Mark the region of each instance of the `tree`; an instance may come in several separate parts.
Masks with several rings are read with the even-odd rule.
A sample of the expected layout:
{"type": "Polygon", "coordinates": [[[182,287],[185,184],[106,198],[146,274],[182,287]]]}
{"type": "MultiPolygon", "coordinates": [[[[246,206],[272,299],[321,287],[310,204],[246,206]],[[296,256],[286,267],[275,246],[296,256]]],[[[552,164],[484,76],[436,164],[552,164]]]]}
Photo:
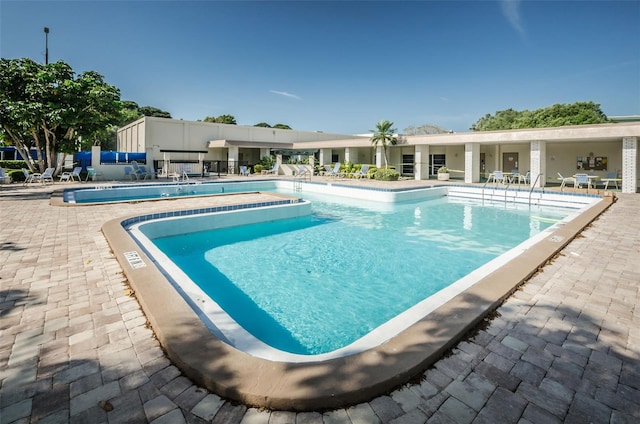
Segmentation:
{"type": "Polygon", "coordinates": [[[436,125],[426,124],[418,127],[410,126],[404,129],[404,135],[418,135],[437,134],[448,133],[449,131],[436,125]]]}
{"type": "Polygon", "coordinates": [[[599,104],[590,101],[588,102],[578,102],[571,104],[556,104],[552,106],[531,111],[526,110],[522,111],[517,111],[510,109],[496,112],[495,116],[487,114],[471,126],[471,130],[476,131],[485,131],[530,128],[537,128],[606,123],[610,121],[600,108],[599,104]]]}
{"type": "Polygon", "coordinates": [[[172,118],[170,113],[168,112],[155,107],[149,106],[138,107],[138,112],[140,116],[155,117],[168,118],[172,118]]]}
{"type": "Polygon", "coordinates": [[[271,128],[271,127],[268,123],[262,122],[255,124],[254,127],[258,127],[271,128]]]}
{"type": "Polygon", "coordinates": [[[225,114],[227,115],[221,115],[217,117],[208,117],[210,116],[205,117],[204,122],[220,123],[224,124],[237,125],[235,117],[232,115],[225,114]]]}
{"type": "Polygon", "coordinates": [[[273,128],[280,129],[284,129],[289,130],[293,129],[291,127],[285,124],[278,123],[273,126],[273,128]]]}
{"type": "Polygon", "coordinates": [[[90,145],[93,136],[111,124],[117,123],[122,106],[118,89],[104,82],[102,75],[90,70],[77,76],[68,64],[61,61],[43,66],[28,58],[22,59],[0,59],[0,124],[6,136],[16,147],[22,156],[26,158],[30,170],[38,169],[41,173],[46,167],[58,168],[58,153],[74,153],[79,147],[90,145]],[[36,148],[36,158],[31,157],[30,148],[36,148]]]}
{"type": "Polygon", "coordinates": [[[385,168],[388,168],[387,158],[387,154],[386,152],[388,144],[395,145],[397,144],[397,138],[394,134],[396,130],[393,126],[393,122],[386,120],[382,120],[376,124],[376,129],[371,131],[373,134],[370,140],[374,148],[377,149],[378,145],[382,146],[385,164],[385,168]]]}

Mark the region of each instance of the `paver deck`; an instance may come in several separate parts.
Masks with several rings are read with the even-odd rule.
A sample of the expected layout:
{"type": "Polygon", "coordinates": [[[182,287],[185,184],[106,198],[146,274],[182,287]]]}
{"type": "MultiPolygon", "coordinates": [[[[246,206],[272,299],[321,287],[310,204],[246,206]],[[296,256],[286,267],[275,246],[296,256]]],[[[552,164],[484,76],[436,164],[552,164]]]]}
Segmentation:
{"type": "MultiPolygon", "coordinates": [[[[505,302],[485,324],[415,382],[369,402],[341,410],[297,413],[282,411],[263,411],[228,402],[190,382],[164,355],[100,230],[104,221],[149,210],[149,203],[70,207],[51,207],[48,194],[62,185],[26,187],[14,185],[0,187],[0,211],[3,217],[0,233],[0,423],[26,422],[157,423],[203,422],[226,423],[391,423],[453,422],[458,423],[640,422],[640,241],[640,195],[619,195],[619,200],[566,247],[561,254],[505,302]]],[[[172,200],[153,202],[153,210],[176,208],[172,200]]],[[[180,199],[195,207],[211,199],[180,199]]]]}

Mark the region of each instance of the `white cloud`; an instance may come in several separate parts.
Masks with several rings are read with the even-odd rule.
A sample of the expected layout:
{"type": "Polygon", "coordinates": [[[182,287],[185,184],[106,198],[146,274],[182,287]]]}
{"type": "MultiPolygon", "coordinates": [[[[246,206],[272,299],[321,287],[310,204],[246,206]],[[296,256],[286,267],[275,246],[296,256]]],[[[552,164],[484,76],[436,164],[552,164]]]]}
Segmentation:
{"type": "Polygon", "coordinates": [[[500,3],[501,9],[503,14],[511,26],[517,31],[522,34],[524,34],[524,29],[521,22],[520,7],[521,0],[501,0],[500,3]]]}
{"type": "Polygon", "coordinates": [[[289,93],[285,91],[270,90],[271,93],[283,96],[300,100],[301,98],[298,96],[294,94],[289,93]]]}

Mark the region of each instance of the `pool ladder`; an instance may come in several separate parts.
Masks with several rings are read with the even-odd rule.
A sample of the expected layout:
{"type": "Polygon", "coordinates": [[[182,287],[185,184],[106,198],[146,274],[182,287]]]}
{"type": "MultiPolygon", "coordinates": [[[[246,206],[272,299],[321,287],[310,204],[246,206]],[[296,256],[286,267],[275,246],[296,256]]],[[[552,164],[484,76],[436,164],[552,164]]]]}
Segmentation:
{"type": "Polygon", "coordinates": [[[307,171],[294,176],[294,180],[293,178],[294,186],[294,191],[298,191],[296,192],[302,191],[302,183],[305,181],[310,181],[311,177],[311,172],[307,171]]]}
{"type": "MultiPolygon", "coordinates": [[[[532,198],[532,194],[539,180],[544,174],[540,172],[536,177],[529,191],[528,202],[529,206],[531,206],[532,198]]],[[[506,179],[507,183],[503,186],[504,192],[504,203],[506,204],[508,200],[507,198],[508,194],[509,187],[511,186],[512,182],[506,179]]],[[[487,180],[483,186],[482,193],[482,200],[484,203],[485,197],[485,190],[487,186],[491,180],[487,180]]],[[[518,197],[517,193],[520,192],[519,187],[512,199],[514,203],[518,197]]],[[[495,185],[493,188],[493,193],[498,187],[499,182],[494,180],[495,185]]],[[[493,200],[493,194],[492,192],[490,200],[493,200]]],[[[544,189],[543,187],[542,193],[544,193],[544,189]]]]}

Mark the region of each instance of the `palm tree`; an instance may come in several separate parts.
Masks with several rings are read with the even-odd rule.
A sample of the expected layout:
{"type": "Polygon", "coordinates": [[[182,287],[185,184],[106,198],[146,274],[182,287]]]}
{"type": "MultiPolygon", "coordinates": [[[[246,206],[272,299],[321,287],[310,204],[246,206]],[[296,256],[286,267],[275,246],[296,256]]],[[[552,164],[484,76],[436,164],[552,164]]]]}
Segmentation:
{"type": "Polygon", "coordinates": [[[393,122],[386,120],[382,120],[376,124],[376,129],[371,131],[373,134],[370,140],[376,150],[379,144],[382,146],[385,164],[385,168],[388,168],[386,150],[388,144],[395,145],[397,144],[397,137],[393,135],[396,131],[396,129],[391,127],[393,127],[393,122]]]}

